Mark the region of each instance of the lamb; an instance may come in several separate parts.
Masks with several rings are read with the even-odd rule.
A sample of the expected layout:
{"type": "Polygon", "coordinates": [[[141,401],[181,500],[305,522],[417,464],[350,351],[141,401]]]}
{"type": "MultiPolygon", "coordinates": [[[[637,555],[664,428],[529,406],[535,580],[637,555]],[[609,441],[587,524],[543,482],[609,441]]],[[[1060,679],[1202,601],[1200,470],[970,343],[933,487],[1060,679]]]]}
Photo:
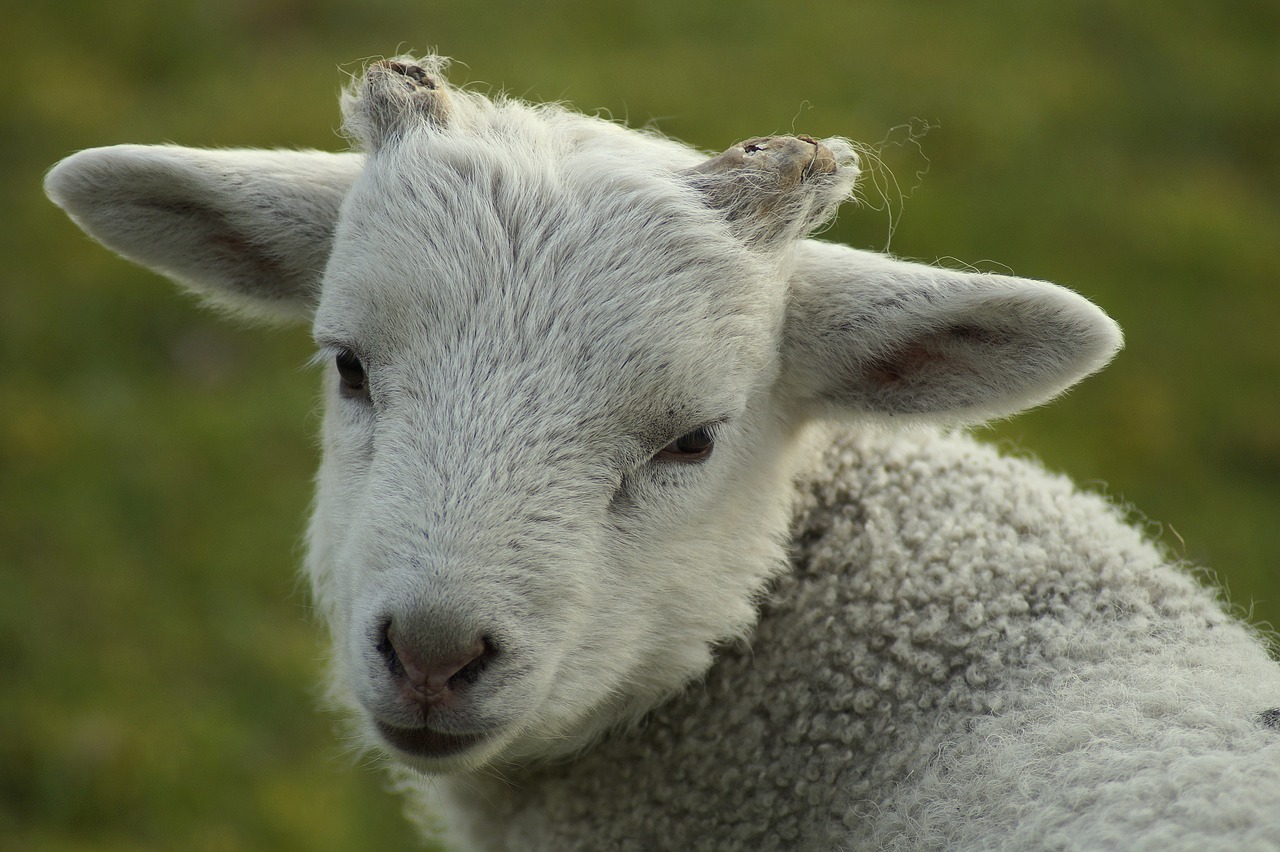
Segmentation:
{"type": "Polygon", "coordinates": [[[1280,671],[1262,640],[1104,501],[1025,459],[1004,457],[959,429],[1046,402],[1107,363],[1121,345],[1117,325],[1084,298],[1046,282],[933,268],[809,238],[852,191],[859,158],[845,139],[752,138],[711,159],[678,143],[553,106],[535,106],[449,87],[439,56],[375,61],[343,97],[344,124],[359,150],[347,153],[122,146],[80,152],[47,175],[48,195],[96,240],[243,315],[310,323],[326,370],[324,448],[305,568],[333,639],[332,690],[371,747],[389,754],[424,826],[438,813],[456,849],[1280,849],[1280,671]]]}

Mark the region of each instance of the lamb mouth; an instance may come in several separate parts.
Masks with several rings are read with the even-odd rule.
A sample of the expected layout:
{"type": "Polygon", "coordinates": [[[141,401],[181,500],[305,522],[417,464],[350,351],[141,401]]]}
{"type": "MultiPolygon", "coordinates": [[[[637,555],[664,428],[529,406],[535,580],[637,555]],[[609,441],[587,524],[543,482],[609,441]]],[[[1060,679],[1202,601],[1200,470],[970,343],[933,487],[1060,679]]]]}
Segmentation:
{"type": "Polygon", "coordinates": [[[437,731],[428,727],[410,728],[393,727],[377,720],[374,724],[382,738],[397,749],[417,757],[430,758],[442,758],[455,756],[466,751],[484,739],[485,735],[480,733],[462,734],[451,734],[437,731]]]}

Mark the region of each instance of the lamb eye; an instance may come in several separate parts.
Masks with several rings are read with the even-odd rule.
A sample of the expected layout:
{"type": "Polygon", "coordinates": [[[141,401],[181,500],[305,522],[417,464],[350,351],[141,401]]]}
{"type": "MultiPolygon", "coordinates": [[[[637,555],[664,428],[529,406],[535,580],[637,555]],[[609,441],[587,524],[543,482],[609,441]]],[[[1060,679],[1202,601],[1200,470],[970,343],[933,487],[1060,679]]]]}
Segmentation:
{"type": "Polygon", "coordinates": [[[346,395],[350,396],[363,394],[367,389],[367,376],[364,366],[357,355],[349,350],[342,350],[335,356],[335,362],[340,379],[340,390],[346,395]]]}
{"type": "Polygon", "coordinates": [[[704,461],[710,456],[714,447],[714,437],[711,425],[706,425],[698,428],[677,438],[657,453],[654,460],[662,462],[687,463],[695,463],[704,461]]]}

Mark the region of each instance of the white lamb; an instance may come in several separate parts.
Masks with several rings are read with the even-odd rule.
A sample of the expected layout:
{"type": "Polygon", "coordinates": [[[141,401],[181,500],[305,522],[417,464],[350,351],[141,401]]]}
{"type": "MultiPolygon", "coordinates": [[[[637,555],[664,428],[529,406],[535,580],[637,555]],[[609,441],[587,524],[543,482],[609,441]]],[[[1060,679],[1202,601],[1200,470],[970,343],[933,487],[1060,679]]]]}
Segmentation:
{"type": "Polygon", "coordinates": [[[806,239],[851,191],[858,163],[848,142],[785,136],[749,140],[709,160],[681,145],[555,107],[489,99],[445,85],[441,59],[377,61],[343,99],[346,126],[362,154],[124,146],[80,152],[49,173],[47,191],[91,236],[229,307],[309,322],[328,368],[324,452],[306,566],[334,638],[334,688],[370,741],[402,764],[405,784],[443,814],[454,845],[476,849],[1280,849],[1280,671],[1256,636],[1096,495],[944,428],[1000,417],[1048,400],[1108,361],[1121,343],[1116,325],[1085,299],[1045,282],[937,269],[806,239]]]}

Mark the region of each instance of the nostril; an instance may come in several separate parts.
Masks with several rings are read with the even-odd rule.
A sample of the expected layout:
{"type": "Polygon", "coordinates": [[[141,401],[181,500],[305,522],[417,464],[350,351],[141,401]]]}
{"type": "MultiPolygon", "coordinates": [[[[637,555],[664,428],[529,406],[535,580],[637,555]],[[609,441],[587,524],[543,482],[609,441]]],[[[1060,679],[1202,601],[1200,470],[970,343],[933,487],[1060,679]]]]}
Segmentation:
{"type": "Polygon", "coordinates": [[[391,621],[387,620],[379,634],[381,638],[376,645],[376,650],[384,661],[390,674],[398,679],[404,676],[404,668],[390,636],[390,629],[391,621]]]}
{"type": "Polygon", "coordinates": [[[453,650],[437,650],[425,651],[413,647],[413,644],[397,636],[394,626],[389,621],[377,648],[394,680],[398,683],[404,696],[424,706],[439,704],[447,700],[459,689],[476,681],[483,670],[498,653],[497,647],[488,636],[479,637],[453,650]]]}

